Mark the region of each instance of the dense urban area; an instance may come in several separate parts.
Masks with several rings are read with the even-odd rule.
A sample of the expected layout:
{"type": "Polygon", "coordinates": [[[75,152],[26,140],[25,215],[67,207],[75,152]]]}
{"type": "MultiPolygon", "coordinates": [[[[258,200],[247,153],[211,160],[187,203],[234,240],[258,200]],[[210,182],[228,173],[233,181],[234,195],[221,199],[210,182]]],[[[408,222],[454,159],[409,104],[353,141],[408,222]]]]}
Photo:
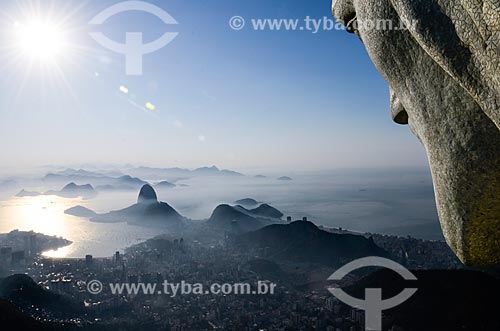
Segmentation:
{"type": "MultiPolygon", "coordinates": [[[[364,329],[364,312],[344,305],[328,292],[326,279],[336,269],[326,263],[309,263],[297,260],[292,256],[276,260],[274,251],[267,247],[241,247],[232,235],[208,242],[178,238],[158,237],[132,247],[109,258],[93,258],[90,254],[83,259],[53,259],[40,255],[39,234],[12,232],[1,242],[0,265],[4,276],[18,273],[13,282],[33,282],[57,297],[50,297],[50,302],[20,306],[25,312],[41,321],[59,322],[72,327],[117,330],[125,329],[186,331],[191,330],[242,330],[246,331],[275,330],[322,330],[331,331],[344,330],[355,331],[364,329]],[[166,281],[172,284],[198,284],[209,289],[211,284],[250,284],[254,290],[262,280],[276,285],[274,293],[261,294],[209,293],[185,294],[159,293],[166,281]],[[153,293],[145,293],[138,287],[131,293],[112,293],[108,284],[156,284],[153,293]],[[102,292],[95,294],[89,292],[88,283],[98,280],[103,285],[102,292]],[[24,278],[18,274],[24,274],[31,278],[24,278]]],[[[463,267],[444,242],[370,234],[363,235],[389,253],[391,257],[411,269],[454,269],[463,267]]],[[[318,228],[319,231],[348,235],[346,230],[338,229],[318,228]]],[[[389,330],[405,330],[393,324],[389,330]]]]}

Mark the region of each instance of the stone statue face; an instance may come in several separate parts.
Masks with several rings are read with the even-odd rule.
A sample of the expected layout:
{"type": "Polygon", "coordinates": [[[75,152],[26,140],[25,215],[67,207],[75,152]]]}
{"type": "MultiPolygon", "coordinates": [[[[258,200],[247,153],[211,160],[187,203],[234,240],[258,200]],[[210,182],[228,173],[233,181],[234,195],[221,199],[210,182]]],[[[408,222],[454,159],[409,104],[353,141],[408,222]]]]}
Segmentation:
{"type": "Polygon", "coordinates": [[[333,13],[335,18],[347,26],[349,31],[357,34],[365,46],[373,62],[390,84],[391,110],[394,121],[401,124],[407,124],[424,146],[428,155],[434,182],[438,211],[443,232],[448,243],[462,261],[469,265],[500,264],[500,139],[499,78],[500,12],[497,0],[333,0],[333,13]],[[365,22],[376,22],[382,20],[392,20],[398,28],[401,21],[407,24],[408,30],[373,29],[365,22]]]}

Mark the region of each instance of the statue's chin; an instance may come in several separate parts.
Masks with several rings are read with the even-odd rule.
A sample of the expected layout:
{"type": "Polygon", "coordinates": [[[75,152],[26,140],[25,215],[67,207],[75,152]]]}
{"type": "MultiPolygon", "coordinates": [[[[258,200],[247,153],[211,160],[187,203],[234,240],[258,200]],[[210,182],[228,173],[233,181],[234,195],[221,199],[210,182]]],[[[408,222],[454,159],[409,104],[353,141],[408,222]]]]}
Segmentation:
{"type": "Polygon", "coordinates": [[[460,116],[448,116],[440,121],[429,119],[425,123],[421,118],[419,123],[414,123],[410,115],[410,125],[425,146],[429,159],[433,177],[438,211],[443,232],[447,242],[464,264],[474,266],[500,264],[500,133],[495,124],[478,108],[475,112],[473,103],[469,103],[470,107],[464,106],[460,116]]]}
{"type": "Polygon", "coordinates": [[[445,167],[434,165],[431,159],[432,164],[437,205],[443,232],[447,242],[464,264],[474,266],[500,264],[500,243],[498,239],[500,235],[500,172],[485,171],[481,174],[474,171],[468,175],[466,170],[467,166],[457,165],[445,167]]]}

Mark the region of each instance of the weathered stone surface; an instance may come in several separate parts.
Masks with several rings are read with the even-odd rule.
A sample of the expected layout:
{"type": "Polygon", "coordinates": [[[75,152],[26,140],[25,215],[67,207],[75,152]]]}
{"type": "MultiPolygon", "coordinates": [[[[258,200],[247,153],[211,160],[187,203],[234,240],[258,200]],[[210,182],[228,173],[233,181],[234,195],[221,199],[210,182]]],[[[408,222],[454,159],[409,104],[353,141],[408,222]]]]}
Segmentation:
{"type": "Polygon", "coordinates": [[[333,0],[333,15],[358,35],[363,42],[372,60],[391,86],[391,103],[393,119],[399,124],[409,124],[411,129],[424,145],[428,154],[434,181],[438,210],[443,231],[448,243],[464,263],[472,265],[500,264],[500,66],[500,0],[333,0]],[[408,30],[367,29],[362,23],[354,30],[356,20],[363,22],[376,22],[381,19],[391,19],[396,27],[403,21],[408,30]]]}

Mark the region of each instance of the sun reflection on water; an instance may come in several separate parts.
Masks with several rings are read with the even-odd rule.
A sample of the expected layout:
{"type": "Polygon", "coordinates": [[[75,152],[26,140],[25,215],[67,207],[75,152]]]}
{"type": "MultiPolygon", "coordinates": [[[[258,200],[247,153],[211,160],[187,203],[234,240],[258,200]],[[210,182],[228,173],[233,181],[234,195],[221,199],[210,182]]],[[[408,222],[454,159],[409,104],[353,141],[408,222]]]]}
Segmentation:
{"type": "MultiPolygon", "coordinates": [[[[79,222],[79,219],[70,219],[71,216],[64,214],[64,210],[77,203],[79,203],[79,199],[66,199],[55,196],[38,196],[36,197],[13,198],[3,205],[0,214],[2,217],[0,224],[0,233],[9,232],[15,229],[23,231],[32,231],[52,236],[59,236],[72,241],[74,233],[71,223],[73,221],[79,222]]],[[[71,253],[72,249],[70,245],[55,251],[51,251],[46,254],[47,256],[64,257],[71,253]]]]}
{"type": "Polygon", "coordinates": [[[73,242],[71,245],[54,250],[43,252],[44,256],[57,258],[72,257],[81,258],[90,253],[96,257],[105,257],[112,256],[116,250],[122,250],[131,245],[158,235],[158,230],[120,223],[108,224],[91,222],[87,219],[67,215],[63,212],[72,207],[79,205],[101,212],[108,211],[117,207],[116,205],[122,206],[128,200],[116,195],[102,196],[95,200],[71,199],[54,196],[18,197],[5,201],[0,201],[0,233],[7,233],[13,230],[30,231],[52,236],[58,236],[73,242]],[[106,207],[102,206],[103,201],[107,201],[106,207]]]}
{"type": "Polygon", "coordinates": [[[59,258],[63,258],[68,257],[72,249],[70,244],[69,246],[63,247],[56,250],[50,250],[45,252],[44,251],[42,255],[46,257],[59,258]]]}

